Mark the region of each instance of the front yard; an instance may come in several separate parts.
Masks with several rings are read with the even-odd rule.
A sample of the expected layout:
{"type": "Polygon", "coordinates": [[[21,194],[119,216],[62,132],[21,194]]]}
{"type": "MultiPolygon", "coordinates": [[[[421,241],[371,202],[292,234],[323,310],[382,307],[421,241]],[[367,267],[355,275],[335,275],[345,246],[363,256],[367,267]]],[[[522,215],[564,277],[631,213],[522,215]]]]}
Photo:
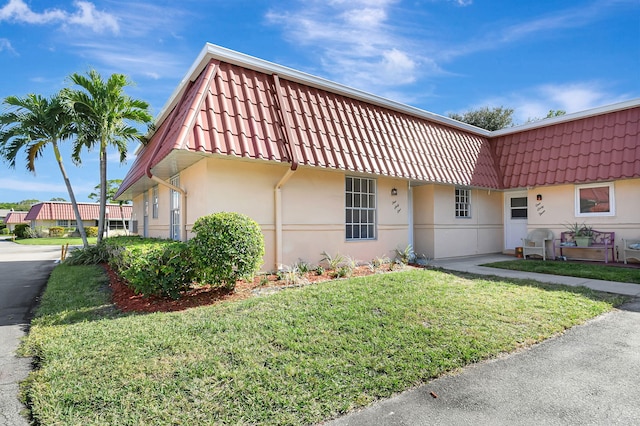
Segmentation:
{"type": "Polygon", "coordinates": [[[335,417],[469,364],[539,342],[611,309],[622,300],[587,290],[543,285],[534,282],[462,277],[440,271],[416,270],[374,275],[285,290],[275,294],[170,313],[124,315],[112,307],[107,282],[101,267],[60,265],[54,270],[32,329],[22,348],[25,354],[34,356],[39,366],[23,385],[23,396],[37,424],[151,424],[156,425],[263,424],[312,424],[335,417]]]}

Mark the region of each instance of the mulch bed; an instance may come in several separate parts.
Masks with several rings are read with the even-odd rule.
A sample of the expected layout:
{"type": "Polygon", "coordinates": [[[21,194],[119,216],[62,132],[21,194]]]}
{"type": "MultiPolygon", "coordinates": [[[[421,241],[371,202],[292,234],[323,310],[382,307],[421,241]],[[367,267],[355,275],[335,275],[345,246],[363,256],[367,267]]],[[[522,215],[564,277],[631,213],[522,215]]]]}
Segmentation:
{"type": "MultiPolygon", "coordinates": [[[[332,271],[327,271],[318,276],[314,271],[308,273],[301,277],[298,284],[288,286],[284,281],[278,280],[277,275],[267,275],[268,283],[260,282],[263,276],[256,276],[252,282],[238,281],[233,291],[207,285],[195,287],[182,293],[180,298],[176,300],[155,296],[146,297],[135,293],[120,276],[107,265],[103,265],[110,282],[109,286],[112,292],[112,301],[121,312],[139,312],[143,313],[179,311],[195,307],[211,305],[225,301],[236,301],[255,296],[261,293],[273,292],[285,288],[329,281],[335,279],[330,275],[332,271]]],[[[366,266],[360,266],[354,269],[351,277],[372,275],[376,273],[366,266]]]]}

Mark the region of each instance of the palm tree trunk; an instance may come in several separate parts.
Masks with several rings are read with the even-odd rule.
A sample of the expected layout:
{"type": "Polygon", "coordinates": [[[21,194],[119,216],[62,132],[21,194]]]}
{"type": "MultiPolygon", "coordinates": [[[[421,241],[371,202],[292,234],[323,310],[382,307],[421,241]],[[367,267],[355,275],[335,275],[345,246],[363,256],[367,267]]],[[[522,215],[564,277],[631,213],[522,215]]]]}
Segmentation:
{"type": "Polygon", "coordinates": [[[102,240],[105,228],[106,204],[107,170],[107,162],[106,143],[101,143],[100,152],[100,206],[98,226],[98,243],[102,240]]]}
{"type": "Polygon", "coordinates": [[[76,219],[77,226],[81,236],[83,243],[84,248],[88,248],[88,242],[86,234],[82,220],[73,190],[70,181],[68,177],[56,142],[54,140],[52,144],[53,145],[54,153],[57,161],[71,201],[72,207],[74,211],[76,219]]]}

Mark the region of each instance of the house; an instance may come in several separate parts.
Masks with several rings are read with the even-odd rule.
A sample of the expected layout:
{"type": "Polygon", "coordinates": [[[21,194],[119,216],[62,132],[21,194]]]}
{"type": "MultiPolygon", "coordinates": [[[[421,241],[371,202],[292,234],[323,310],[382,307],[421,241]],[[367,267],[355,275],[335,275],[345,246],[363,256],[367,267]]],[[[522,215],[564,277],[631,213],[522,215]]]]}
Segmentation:
{"type": "Polygon", "coordinates": [[[10,232],[14,231],[16,225],[22,223],[28,223],[25,218],[27,212],[18,211],[14,211],[10,210],[6,214],[3,220],[10,232]]]}
{"type": "Polygon", "coordinates": [[[583,221],[597,229],[617,232],[618,238],[640,238],[640,99],[492,132],[214,45],[207,44],[160,114],[148,144],[140,149],[116,196],[133,200],[133,218],[141,235],[187,240],[196,218],[219,211],[233,211],[247,214],[260,224],[265,237],[265,269],[303,260],[317,262],[322,251],[344,254],[365,261],[411,244],[418,254],[439,258],[512,251],[531,228],[547,227],[559,235],[565,222],[583,221]]]}
{"type": "MultiPolygon", "coordinates": [[[[31,228],[35,229],[39,228],[46,230],[53,227],[76,228],[77,224],[76,218],[71,202],[66,202],[48,201],[34,204],[26,215],[24,219],[29,223],[31,228]]],[[[109,231],[124,233],[129,227],[132,211],[132,205],[107,204],[107,221],[109,231]]],[[[77,203],[83,223],[84,227],[93,226],[98,226],[99,208],[99,203],[77,203]]]]}

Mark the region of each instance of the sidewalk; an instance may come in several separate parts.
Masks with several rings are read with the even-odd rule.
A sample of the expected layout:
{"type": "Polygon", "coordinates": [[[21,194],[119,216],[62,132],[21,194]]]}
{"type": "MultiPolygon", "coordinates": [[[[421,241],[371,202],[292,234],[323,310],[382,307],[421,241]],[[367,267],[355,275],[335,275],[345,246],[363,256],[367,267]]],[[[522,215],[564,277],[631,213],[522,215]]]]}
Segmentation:
{"type": "Polygon", "coordinates": [[[482,275],[490,275],[510,278],[533,279],[541,282],[566,285],[575,287],[582,286],[587,287],[594,290],[618,294],[634,297],[640,297],[640,284],[625,283],[554,275],[500,269],[481,266],[480,265],[489,263],[502,261],[517,260],[514,256],[497,254],[493,255],[485,255],[432,261],[431,266],[438,267],[449,270],[455,271],[472,273],[482,275]]]}

